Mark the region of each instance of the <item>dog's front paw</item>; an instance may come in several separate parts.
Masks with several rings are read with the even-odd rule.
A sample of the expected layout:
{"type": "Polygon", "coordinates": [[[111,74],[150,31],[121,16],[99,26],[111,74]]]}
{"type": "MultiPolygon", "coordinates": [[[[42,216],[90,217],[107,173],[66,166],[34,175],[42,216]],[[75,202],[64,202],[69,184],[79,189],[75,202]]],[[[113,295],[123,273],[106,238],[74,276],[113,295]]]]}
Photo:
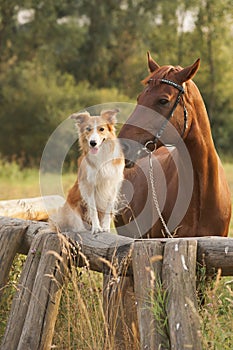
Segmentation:
{"type": "Polygon", "coordinates": [[[110,227],[106,226],[108,227],[103,227],[102,230],[102,232],[106,232],[110,233],[111,231],[110,227]]]}
{"type": "Polygon", "coordinates": [[[101,227],[99,226],[92,226],[91,232],[93,235],[103,231],[101,227]]]}

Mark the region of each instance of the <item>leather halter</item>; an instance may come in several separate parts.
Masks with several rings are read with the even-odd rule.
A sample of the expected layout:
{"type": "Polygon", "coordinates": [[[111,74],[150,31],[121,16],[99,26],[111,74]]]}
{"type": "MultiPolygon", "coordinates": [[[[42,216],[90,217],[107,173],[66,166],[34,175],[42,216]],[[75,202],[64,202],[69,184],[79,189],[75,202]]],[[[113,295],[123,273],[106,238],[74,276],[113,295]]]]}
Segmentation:
{"type": "MultiPolygon", "coordinates": [[[[176,83],[170,80],[166,79],[160,79],[161,82],[169,85],[174,87],[175,88],[179,91],[175,102],[169,114],[162,124],[162,125],[155,136],[154,140],[150,141],[147,141],[144,146],[144,150],[150,153],[151,152],[157,147],[157,144],[161,137],[169,121],[173,115],[175,110],[179,103],[183,94],[185,93],[183,86],[176,83]],[[147,146],[151,146],[152,144],[155,148],[152,150],[147,146]]],[[[182,138],[184,134],[187,127],[187,121],[188,113],[184,103],[183,101],[184,119],[184,127],[181,136],[182,138]]],[[[149,81],[154,80],[152,77],[149,81]]]]}

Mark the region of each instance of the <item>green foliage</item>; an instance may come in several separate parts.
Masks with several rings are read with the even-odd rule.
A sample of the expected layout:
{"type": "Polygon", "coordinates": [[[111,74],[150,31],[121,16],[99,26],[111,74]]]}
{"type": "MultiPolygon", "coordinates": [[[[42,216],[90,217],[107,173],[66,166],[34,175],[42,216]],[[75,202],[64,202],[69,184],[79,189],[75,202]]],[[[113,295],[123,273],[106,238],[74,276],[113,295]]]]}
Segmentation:
{"type": "Polygon", "coordinates": [[[61,121],[64,113],[70,108],[70,100],[74,105],[75,99],[75,95],[73,79],[67,75],[51,74],[42,68],[34,62],[28,62],[15,67],[7,73],[1,80],[2,85],[1,98],[3,107],[0,112],[0,121],[2,126],[0,133],[0,148],[2,153],[10,156],[15,155],[28,154],[34,158],[38,157],[41,153],[48,137],[54,129],[59,121],[61,121]]]}
{"type": "Polygon", "coordinates": [[[228,350],[232,349],[233,336],[231,331],[232,327],[233,298],[233,281],[229,278],[221,278],[221,272],[220,269],[215,279],[207,281],[205,278],[202,282],[202,297],[199,311],[201,318],[201,323],[203,339],[203,348],[213,350],[228,350]],[[205,284],[203,284],[204,280],[205,284]]]}
{"type": "Polygon", "coordinates": [[[4,333],[7,322],[8,317],[11,307],[12,300],[15,293],[17,289],[17,286],[21,271],[26,258],[25,256],[21,255],[16,255],[16,256],[12,265],[12,266],[9,277],[9,281],[8,283],[1,292],[2,293],[0,303],[0,337],[1,339],[4,334],[4,333]]]}
{"type": "Polygon", "coordinates": [[[7,155],[11,157],[15,155],[19,156],[24,155],[26,164],[29,164],[29,158],[31,157],[35,159],[40,158],[47,140],[56,127],[73,112],[82,109],[86,106],[93,105],[107,101],[124,101],[128,98],[118,93],[117,89],[92,89],[89,83],[84,81],[76,84],[73,77],[67,73],[62,74],[58,71],[52,71],[42,65],[36,61],[23,63],[11,70],[1,79],[2,87],[1,93],[2,107],[0,111],[0,149],[3,155],[7,155]]]}
{"type": "Polygon", "coordinates": [[[166,342],[167,343],[163,344],[164,348],[168,348],[171,346],[170,345],[167,339],[169,338],[169,330],[168,317],[166,311],[168,300],[168,293],[163,286],[160,280],[158,278],[155,282],[153,299],[152,299],[150,307],[151,307],[156,323],[157,331],[165,340],[166,338],[166,342]]]}
{"type": "Polygon", "coordinates": [[[56,126],[72,112],[92,105],[115,100],[128,102],[129,98],[136,100],[137,93],[141,90],[140,81],[147,74],[145,53],[149,49],[159,64],[190,65],[197,57],[201,57],[201,68],[195,79],[204,97],[210,118],[215,142],[220,151],[232,153],[232,134],[233,102],[232,97],[233,81],[232,58],[233,45],[232,34],[233,14],[231,1],[205,0],[176,1],[162,0],[155,1],[128,0],[101,2],[94,0],[66,0],[39,2],[35,0],[10,1],[0,0],[0,80],[1,84],[0,93],[1,108],[0,113],[0,152],[5,155],[22,154],[39,159],[47,139],[56,126]]]}

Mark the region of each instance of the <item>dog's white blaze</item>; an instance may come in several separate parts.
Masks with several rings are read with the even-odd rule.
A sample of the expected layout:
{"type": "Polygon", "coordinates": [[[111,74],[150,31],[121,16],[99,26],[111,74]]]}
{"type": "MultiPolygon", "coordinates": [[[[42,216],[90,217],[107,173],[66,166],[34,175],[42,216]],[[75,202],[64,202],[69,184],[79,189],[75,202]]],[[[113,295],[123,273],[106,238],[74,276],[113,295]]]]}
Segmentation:
{"type": "Polygon", "coordinates": [[[86,171],[87,179],[88,183],[93,183],[94,181],[94,179],[96,175],[95,171],[94,173],[92,167],[89,165],[86,166],[86,171]]]}
{"type": "Polygon", "coordinates": [[[102,141],[102,140],[99,133],[98,132],[98,126],[96,120],[94,126],[93,131],[89,137],[88,141],[90,145],[91,140],[92,141],[95,141],[96,143],[96,147],[100,146],[100,145],[102,141]]]}

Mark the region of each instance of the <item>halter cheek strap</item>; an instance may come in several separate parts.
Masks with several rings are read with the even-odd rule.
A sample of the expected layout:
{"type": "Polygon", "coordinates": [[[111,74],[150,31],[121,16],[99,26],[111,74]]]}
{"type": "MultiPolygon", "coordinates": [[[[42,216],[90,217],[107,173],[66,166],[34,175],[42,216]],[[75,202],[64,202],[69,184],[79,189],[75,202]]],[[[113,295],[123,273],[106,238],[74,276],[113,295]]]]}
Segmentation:
{"type": "MultiPolygon", "coordinates": [[[[175,88],[179,91],[175,102],[167,118],[165,119],[157,133],[153,141],[147,141],[144,146],[144,150],[149,153],[152,151],[151,148],[156,148],[157,144],[161,137],[169,121],[173,115],[175,110],[179,103],[183,94],[185,93],[183,86],[176,83],[170,80],[166,79],[160,79],[161,82],[169,85],[174,87],[175,88]]],[[[184,125],[181,137],[183,137],[185,131],[187,126],[187,119],[188,115],[187,110],[183,101],[184,119],[184,125]]]]}

